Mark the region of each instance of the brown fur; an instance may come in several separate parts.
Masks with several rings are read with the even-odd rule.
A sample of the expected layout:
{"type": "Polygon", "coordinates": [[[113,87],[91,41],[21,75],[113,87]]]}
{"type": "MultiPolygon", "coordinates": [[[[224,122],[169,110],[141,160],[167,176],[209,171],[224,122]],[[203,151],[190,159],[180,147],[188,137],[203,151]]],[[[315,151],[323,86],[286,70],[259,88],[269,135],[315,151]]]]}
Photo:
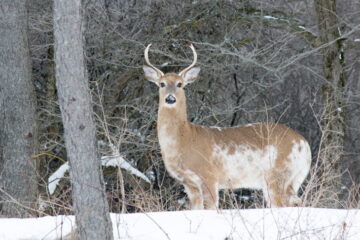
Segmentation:
{"type": "Polygon", "coordinates": [[[169,73],[159,77],[157,84],[166,83],[166,87],[160,87],[159,94],[158,127],[158,135],[161,149],[166,168],[176,180],[183,184],[188,195],[193,209],[209,208],[214,209],[218,204],[218,192],[220,185],[224,188],[231,188],[235,185],[241,183],[242,179],[261,179],[264,183],[262,187],[268,206],[287,206],[302,203],[296,195],[298,189],[305,176],[303,171],[300,179],[295,179],[297,169],[293,169],[294,165],[303,164],[305,169],[310,167],[311,156],[307,154],[305,159],[296,160],[295,144],[300,144],[296,148],[301,154],[302,150],[300,143],[305,142],[308,149],[307,141],[299,134],[282,124],[270,123],[259,123],[248,126],[242,126],[220,129],[204,127],[190,123],[187,118],[185,93],[183,87],[176,87],[179,82],[186,86],[185,78],[174,73],[169,73]],[[276,150],[276,159],[272,167],[264,171],[245,172],[247,167],[253,169],[252,164],[262,164],[255,156],[264,156],[261,161],[266,160],[266,152],[271,152],[269,146],[276,150]],[[250,155],[246,158],[246,166],[234,165],[235,170],[230,167],[231,171],[239,172],[235,176],[229,175],[227,164],[232,156],[242,156],[242,149],[250,151],[250,155]],[[169,93],[176,97],[176,106],[170,106],[165,103],[165,98],[169,93]],[[295,154],[293,158],[291,154],[295,154]]]}

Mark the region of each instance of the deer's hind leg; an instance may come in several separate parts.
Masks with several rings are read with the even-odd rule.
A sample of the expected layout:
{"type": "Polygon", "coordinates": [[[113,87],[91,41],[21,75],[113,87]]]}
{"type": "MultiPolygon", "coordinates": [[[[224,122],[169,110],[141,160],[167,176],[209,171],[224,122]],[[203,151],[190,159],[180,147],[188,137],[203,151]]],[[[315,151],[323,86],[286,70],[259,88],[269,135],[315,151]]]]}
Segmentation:
{"type": "Polygon", "coordinates": [[[303,203],[300,197],[297,195],[302,183],[303,183],[308,173],[309,172],[305,170],[302,171],[296,173],[296,174],[287,186],[286,190],[288,197],[289,205],[292,206],[302,206],[303,204],[303,203]]]}
{"type": "Polygon", "coordinates": [[[264,197],[266,201],[268,207],[296,206],[301,206],[303,201],[297,196],[297,192],[301,184],[301,181],[297,181],[297,179],[291,179],[290,175],[291,175],[289,171],[283,169],[278,171],[272,171],[266,174],[264,188],[263,186],[264,197]]]}
{"type": "Polygon", "coordinates": [[[275,171],[273,168],[272,171],[266,172],[265,177],[263,185],[263,192],[267,207],[278,207],[289,206],[289,193],[287,187],[288,183],[287,183],[286,179],[288,179],[288,175],[287,171],[282,171],[284,170],[275,171]]]}
{"type": "Polygon", "coordinates": [[[302,206],[302,200],[297,195],[297,191],[294,190],[294,188],[293,184],[289,184],[286,189],[286,191],[288,198],[288,205],[291,206],[302,206]]]}

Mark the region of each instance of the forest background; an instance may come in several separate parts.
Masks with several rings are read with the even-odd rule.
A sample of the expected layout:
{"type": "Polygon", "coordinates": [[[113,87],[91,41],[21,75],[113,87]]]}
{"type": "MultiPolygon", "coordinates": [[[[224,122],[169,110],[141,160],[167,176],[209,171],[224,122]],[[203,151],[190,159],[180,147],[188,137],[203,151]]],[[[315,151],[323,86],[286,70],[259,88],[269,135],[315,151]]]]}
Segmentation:
{"type": "MultiPolygon", "coordinates": [[[[196,47],[201,69],[199,81],[187,87],[188,114],[191,122],[203,125],[225,127],[257,122],[272,121],[286,124],[300,133],[310,142],[313,156],[312,170],[301,191],[305,205],[317,207],[359,207],[360,173],[360,80],[360,4],[358,0],[310,0],[206,1],[88,0],[83,2],[85,59],[97,130],[97,146],[101,156],[112,156],[118,154],[150,179],[150,183],[127,172],[113,167],[104,167],[104,179],[110,212],[135,212],[187,209],[184,190],[167,174],[162,161],[156,133],[158,94],[156,86],[144,80],[142,69],[144,62],[143,50],[152,42],[151,61],[165,72],[178,71],[191,63],[192,55],[186,46],[190,41],[196,47]]],[[[29,50],[17,58],[19,62],[26,61],[27,70],[19,74],[30,80],[16,87],[11,80],[13,73],[5,67],[4,59],[0,60],[1,85],[0,90],[0,216],[40,216],[48,214],[72,214],[71,188],[68,177],[62,178],[54,193],[49,193],[48,178],[67,161],[63,127],[57,96],[54,51],[53,2],[48,0],[30,0],[25,7],[26,16],[12,19],[5,14],[6,9],[1,9],[0,24],[12,23],[13,29],[0,28],[1,55],[5,56],[6,44],[29,50]],[[6,40],[19,25],[18,20],[26,25],[27,45],[19,44],[16,35],[12,41],[6,40]],[[22,145],[17,136],[25,137],[27,153],[26,161],[21,161],[15,146],[22,145]],[[33,130],[25,133],[21,129],[26,125],[33,130]]],[[[252,190],[224,191],[221,196],[221,208],[244,208],[262,206],[262,195],[252,190]]]]}

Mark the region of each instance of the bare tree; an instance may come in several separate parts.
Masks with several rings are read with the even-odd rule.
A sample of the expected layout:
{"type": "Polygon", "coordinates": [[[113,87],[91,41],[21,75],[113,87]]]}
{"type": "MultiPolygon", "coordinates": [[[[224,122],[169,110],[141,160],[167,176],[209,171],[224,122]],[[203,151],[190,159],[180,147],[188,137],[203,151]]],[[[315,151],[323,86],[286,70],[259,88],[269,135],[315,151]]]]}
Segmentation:
{"type": "Polygon", "coordinates": [[[320,148],[320,159],[323,163],[327,177],[323,180],[333,187],[331,187],[333,193],[339,193],[341,189],[340,186],[341,181],[340,174],[341,167],[340,162],[344,149],[345,123],[345,116],[344,89],[346,78],[344,68],[345,58],[344,60],[343,41],[345,39],[341,39],[340,26],[337,13],[337,5],[336,0],[316,0],[315,5],[318,21],[319,37],[322,45],[328,45],[322,49],[323,59],[322,66],[324,78],[326,82],[322,88],[322,92],[325,104],[322,124],[323,138],[320,148]]]}
{"type": "Polygon", "coordinates": [[[95,128],[92,109],[83,49],[83,26],[82,7],[81,0],[58,0],[54,2],[54,26],[55,48],[56,74],[59,101],[64,127],[64,135],[67,153],[70,164],[70,172],[72,187],[72,195],[76,217],[77,230],[79,239],[113,239],[111,223],[108,211],[108,206],[104,190],[101,167],[96,148],[95,135],[95,128]]]}
{"type": "Polygon", "coordinates": [[[31,80],[31,68],[30,57],[27,34],[27,16],[26,1],[16,0],[7,0],[1,2],[0,13],[0,200],[2,204],[2,213],[8,216],[21,217],[30,216],[37,198],[38,191],[38,187],[36,171],[37,166],[36,161],[31,157],[37,152],[36,98],[33,83],[31,80]]]}

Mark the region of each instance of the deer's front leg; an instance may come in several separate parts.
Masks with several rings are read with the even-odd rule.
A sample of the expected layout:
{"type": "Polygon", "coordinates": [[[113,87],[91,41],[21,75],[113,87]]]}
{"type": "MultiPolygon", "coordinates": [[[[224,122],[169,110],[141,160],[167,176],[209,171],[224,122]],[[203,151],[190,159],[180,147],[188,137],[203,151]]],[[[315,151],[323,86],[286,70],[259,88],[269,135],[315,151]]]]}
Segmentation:
{"type": "Polygon", "coordinates": [[[202,190],[199,187],[187,184],[184,184],[184,187],[188,197],[190,201],[190,205],[192,210],[197,210],[204,209],[204,203],[202,190]]]}
{"type": "Polygon", "coordinates": [[[203,183],[201,177],[191,170],[190,169],[186,169],[181,172],[181,176],[182,175],[184,180],[182,183],[184,186],[186,192],[190,201],[191,209],[204,209],[204,198],[202,189],[202,185],[203,183]]]}
{"type": "Polygon", "coordinates": [[[202,186],[202,190],[203,194],[204,202],[205,209],[210,209],[214,210],[218,208],[218,203],[219,199],[218,194],[218,188],[216,183],[212,182],[209,181],[209,182],[203,184],[202,186]]]}

